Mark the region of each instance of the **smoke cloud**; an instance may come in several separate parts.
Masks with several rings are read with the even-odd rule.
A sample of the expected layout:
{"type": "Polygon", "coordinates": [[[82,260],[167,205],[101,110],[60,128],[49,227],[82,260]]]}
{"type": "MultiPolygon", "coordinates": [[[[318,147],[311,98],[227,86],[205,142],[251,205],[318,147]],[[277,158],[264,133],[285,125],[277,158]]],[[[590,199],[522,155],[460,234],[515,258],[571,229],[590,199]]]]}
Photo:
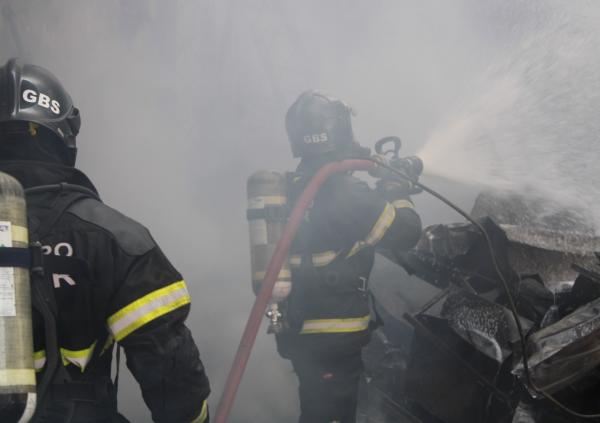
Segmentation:
{"type": "Polygon", "coordinates": [[[597,71],[600,64],[600,9],[589,3],[576,2],[568,7],[559,2],[548,2],[544,10],[544,25],[526,25],[528,30],[498,56],[475,83],[476,88],[431,136],[430,140],[420,153],[431,173],[468,184],[475,184],[498,190],[524,194],[533,199],[530,208],[540,221],[549,216],[576,215],[570,228],[588,233],[589,228],[598,228],[600,217],[597,211],[600,204],[600,178],[595,169],[600,157],[596,145],[600,126],[597,117],[600,113],[600,76],[597,71]],[[544,211],[534,207],[544,200],[544,211]]]}
{"type": "MultiPolygon", "coordinates": [[[[64,83],[82,112],[83,126],[78,140],[80,152],[78,166],[94,180],[105,202],[147,225],[162,248],[189,283],[194,304],[188,322],[199,346],[213,386],[211,406],[215,408],[253,299],[245,215],[245,181],[256,169],[290,170],[294,167],[282,122],[286,109],[301,91],[320,87],[351,104],[357,112],[354,130],[362,144],[369,147],[382,136],[401,135],[405,154],[414,154],[462,99],[478,87],[473,83],[494,60],[544,21],[544,9],[525,1],[480,1],[388,0],[289,0],[201,0],[136,0],[5,0],[0,2],[0,59],[18,56],[51,69],[64,83]]],[[[273,339],[261,331],[232,415],[231,422],[294,422],[298,414],[296,380],[288,363],[277,356],[273,339]]],[[[134,422],[150,421],[134,381],[125,376],[120,391],[121,410],[134,422]]],[[[474,188],[435,178],[428,181],[467,209],[477,192],[474,188]]],[[[415,201],[426,223],[457,220],[456,216],[423,195],[415,201]]],[[[419,288],[414,281],[400,285],[417,296],[419,288]]]]}

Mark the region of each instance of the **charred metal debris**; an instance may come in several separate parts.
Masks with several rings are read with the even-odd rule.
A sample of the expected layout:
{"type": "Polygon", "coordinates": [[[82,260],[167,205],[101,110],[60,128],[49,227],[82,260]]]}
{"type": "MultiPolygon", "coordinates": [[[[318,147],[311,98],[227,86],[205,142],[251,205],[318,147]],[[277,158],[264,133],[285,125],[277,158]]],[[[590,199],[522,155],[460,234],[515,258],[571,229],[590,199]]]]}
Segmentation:
{"type": "MultiPolygon", "coordinates": [[[[534,222],[526,219],[528,206],[519,199],[481,195],[472,213],[485,229],[493,245],[497,262],[509,284],[526,340],[526,354],[531,385],[524,374],[523,355],[514,314],[510,311],[506,293],[499,281],[480,231],[471,224],[434,225],[426,229],[417,247],[395,258],[407,271],[439,289],[439,293],[416,312],[404,315],[404,319],[413,329],[409,348],[403,350],[392,342],[375,337],[381,354],[364,358],[375,374],[368,395],[377,397],[382,421],[448,423],[482,422],[515,423],[561,423],[600,420],[579,418],[563,410],[538,392],[542,390],[569,408],[583,414],[594,414],[600,411],[600,286],[600,239],[575,216],[546,215],[534,222]]],[[[402,326],[403,322],[397,320],[392,324],[402,326]]]]}

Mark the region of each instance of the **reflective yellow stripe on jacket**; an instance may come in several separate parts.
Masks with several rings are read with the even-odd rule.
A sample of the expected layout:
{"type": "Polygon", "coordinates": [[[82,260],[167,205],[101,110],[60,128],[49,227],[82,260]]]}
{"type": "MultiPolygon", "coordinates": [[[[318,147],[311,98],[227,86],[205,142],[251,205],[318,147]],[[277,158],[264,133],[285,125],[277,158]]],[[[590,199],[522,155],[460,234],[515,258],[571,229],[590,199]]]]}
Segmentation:
{"type": "Polygon", "coordinates": [[[368,329],[370,320],[370,315],[356,318],[328,319],[305,320],[300,334],[336,333],[340,333],[359,332],[368,329]]]}
{"type": "MultiPolygon", "coordinates": [[[[278,276],[278,280],[289,280],[291,277],[291,272],[290,270],[285,268],[286,267],[282,267],[278,276]]],[[[265,278],[266,274],[266,271],[258,271],[253,274],[253,280],[256,281],[261,281],[265,278]]]]}
{"type": "Polygon", "coordinates": [[[108,318],[108,325],[113,336],[116,341],[120,341],[135,330],[159,317],[164,315],[178,308],[190,303],[191,301],[185,282],[183,280],[171,284],[165,287],[152,292],[126,306],[108,318]]]}
{"type": "Polygon", "coordinates": [[[392,204],[395,209],[408,208],[412,209],[414,208],[414,204],[410,200],[406,199],[398,199],[392,202],[392,204]]]}
{"type": "Polygon", "coordinates": [[[190,423],[204,423],[206,420],[208,416],[208,409],[207,400],[203,401],[201,411],[199,416],[190,423]]]}
{"type": "Polygon", "coordinates": [[[363,240],[356,242],[347,256],[347,258],[351,257],[367,246],[373,246],[379,242],[384,236],[387,231],[394,221],[396,214],[395,207],[389,203],[387,203],[383,211],[380,215],[367,236],[363,240]]]}
{"type": "Polygon", "coordinates": [[[80,350],[72,350],[61,348],[60,349],[63,365],[72,364],[80,368],[83,373],[87,365],[91,359],[96,345],[95,341],[90,347],[80,350]]]}
{"type": "MultiPolygon", "coordinates": [[[[68,366],[66,365],[72,364],[80,368],[82,372],[83,372],[90,361],[93,355],[96,344],[95,341],[90,347],[79,350],[71,350],[64,348],[60,348],[60,352],[63,365],[68,366]]],[[[46,363],[46,350],[35,351],[33,356],[34,360],[34,367],[36,372],[42,371],[46,363]]]]}
{"type": "Polygon", "coordinates": [[[42,370],[46,363],[46,355],[45,350],[42,350],[34,352],[33,356],[34,360],[34,367],[36,372],[38,372],[42,370]]]}
{"type": "MultiPolygon", "coordinates": [[[[315,267],[323,267],[328,265],[336,259],[339,253],[333,250],[330,250],[322,252],[311,254],[312,265],[315,267]]],[[[291,268],[299,268],[302,263],[302,256],[295,254],[289,257],[289,264],[291,268]]]]}

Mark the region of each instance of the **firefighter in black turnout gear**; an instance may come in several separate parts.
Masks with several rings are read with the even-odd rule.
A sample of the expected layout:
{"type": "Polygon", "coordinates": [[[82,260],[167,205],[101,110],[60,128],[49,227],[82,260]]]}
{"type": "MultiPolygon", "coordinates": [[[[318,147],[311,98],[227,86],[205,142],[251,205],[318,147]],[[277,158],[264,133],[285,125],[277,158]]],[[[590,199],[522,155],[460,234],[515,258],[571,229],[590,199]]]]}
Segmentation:
{"type": "Polygon", "coordinates": [[[74,167],[76,154],[75,140],[80,126],[80,117],[69,96],[55,77],[43,68],[25,64],[13,59],[0,68],[0,170],[14,177],[26,188],[30,241],[40,241],[39,258],[44,271],[32,275],[35,366],[38,373],[38,406],[32,422],[104,423],[126,421],[117,411],[116,387],[111,378],[111,362],[115,344],[124,348],[128,367],[141,387],[142,394],[155,422],[208,422],[207,400],[209,384],[196,346],[184,322],[190,310],[190,297],[184,281],[143,226],[102,203],[95,188],[87,177],[74,167]]]}
{"type": "MultiPolygon", "coordinates": [[[[376,249],[405,250],[415,245],[421,233],[421,223],[404,186],[390,181],[379,181],[375,190],[357,178],[347,173],[334,175],[324,184],[307,213],[291,249],[289,261],[292,272],[292,291],[287,300],[288,329],[277,335],[278,350],[282,356],[291,360],[299,381],[301,423],[355,422],[358,385],[362,370],[361,350],[368,342],[376,319],[370,305],[368,283],[376,249]]],[[[300,157],[301,161],[290,185],[289,196],[293,204],[317,170],[328,162],[365,154],[365,149],[356,144],[351,125],[351,109],[342,102],[317,91],[309,91],[302,94],[286,113],[286,127],[294,157],[300,157]]]]}

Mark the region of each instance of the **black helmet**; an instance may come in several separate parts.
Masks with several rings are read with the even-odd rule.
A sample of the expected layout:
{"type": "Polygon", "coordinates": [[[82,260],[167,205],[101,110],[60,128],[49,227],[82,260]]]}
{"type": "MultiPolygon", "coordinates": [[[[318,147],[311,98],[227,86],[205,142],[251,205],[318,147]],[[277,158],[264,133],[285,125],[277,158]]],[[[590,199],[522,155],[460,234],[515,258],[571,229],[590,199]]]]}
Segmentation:
{"type": "Polygon", "coordinates": [[[13,122],[32,122],[48,130],[57,137],[64,147],[76,151],[76,139],[81,123],[78,109],[74,107],[72,99],[55,76],[44,68],[29,64],[23,64],[17,59],[10,59],[4,66],[0,67],[0,123],[13,122]]]}
{"type": "Polygon", "coordinates": [[[329,152],[343,150],[354,145],[354,137],[351,124],[352,111],[348,105],[341,101],[316,90],[310,90],[301,94],[288,110],[286,117],[286,129],[294,157],[302,157],[313,156],[329,152]]]}

